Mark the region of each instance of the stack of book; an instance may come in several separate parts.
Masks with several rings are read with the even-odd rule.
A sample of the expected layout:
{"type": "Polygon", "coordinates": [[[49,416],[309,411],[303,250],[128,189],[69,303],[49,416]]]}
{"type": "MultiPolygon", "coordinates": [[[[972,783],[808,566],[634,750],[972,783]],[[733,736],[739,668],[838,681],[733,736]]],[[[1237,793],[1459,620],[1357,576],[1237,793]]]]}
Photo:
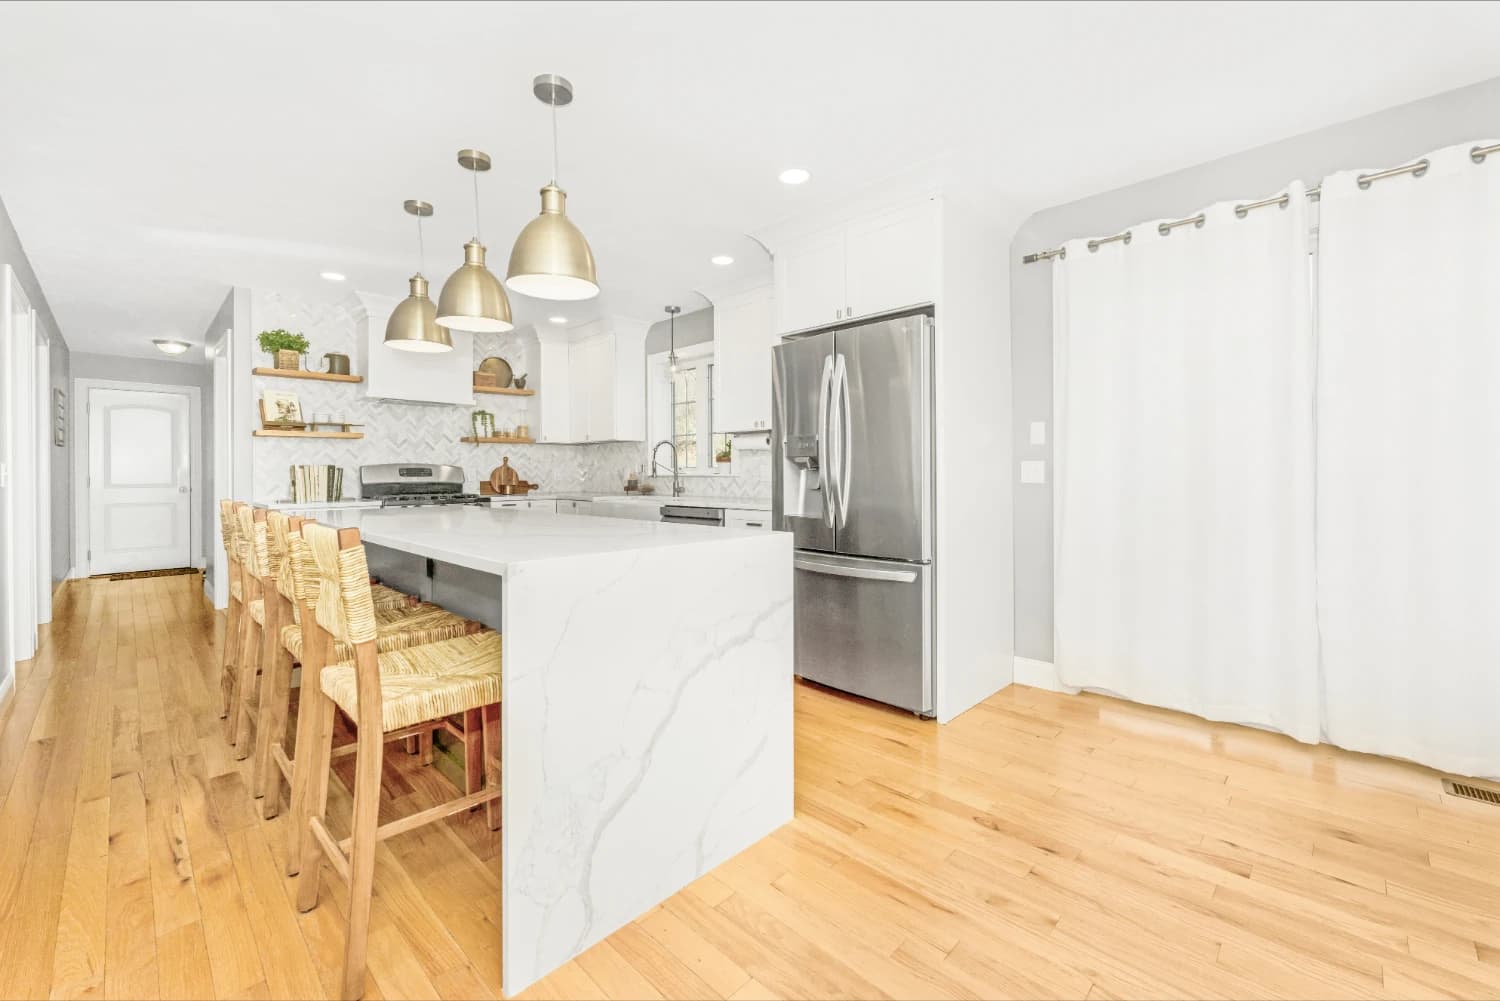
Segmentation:
{"type": "Polygon", "coordinates": [[[290,470],[291,501],[299,503],[338,501],[343,499],[343,468],[332,465],[291,465],[290,470]]]}

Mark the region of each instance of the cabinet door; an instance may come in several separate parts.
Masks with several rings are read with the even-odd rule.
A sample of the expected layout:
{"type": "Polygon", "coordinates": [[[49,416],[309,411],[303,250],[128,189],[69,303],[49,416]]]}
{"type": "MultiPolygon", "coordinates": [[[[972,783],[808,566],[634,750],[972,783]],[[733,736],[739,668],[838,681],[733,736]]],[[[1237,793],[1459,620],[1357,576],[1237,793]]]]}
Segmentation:
{"type": "Polygon", "coordinates": [[[715,378],[716,388],[713,409],[713,431],[721,433],[768,429],[771,425],[771,376],[774,321],[772,291],[769,286],[723,299],[715,304],[714,317],[715,378]]]}
{"type": "Polygon", "coordinates": [[[843,227],[816,234],[791,243],[775,255],[775,298],[777,309],[777,332],[787,332],[837,322],[846,306],[845,235],[843,227]]]}
{"type": "Polygon", "coordinates": [[[936,302],[939,292],[940,254],[939,203],[931,198],[919,203],[850,224],[847,231],[847,300],[842,304],[848,311],[845,316],[864,316],[925,302],[936,302]]]}
{"type": "Polygon", "coordinates": [[[577,440],[573,436],[572,409],[571,345],[566,341],[542,337],[540,348],[541,369],[537,383],[539,392],[535,398],[538,402],[540,414],[539,440],[546,443],[568,443],[577,440]]]}
{"type": "Polygon", "coordinates": [[[556,513],[558,501],[550,500],[528,500],[526,503],[528,510],[539,513],[556,513]]]}
{"type": "Polygon", "coordinates": [[[740,528],[770,531],[771,516],[770,512],[752,511],[748,510],[736,511],[725,511],[725,527],[740,528]]]}
{"type": "Polygon", "coordinates": [[[616,397],[615,348],[613,336],[591,339],[589,368],[587,381],[589,400],[589,411],[585,441],[605,441],[617,438],[616,423],[616,397]]]}
{"type": "Polygon", "coordinates": [[[568,394],[569,404],[569,441],[584,442],[589,440],[591,401],[591,388],[596,376],[598,352],[597,339],[593,338],[570,345],[568,394]]]}

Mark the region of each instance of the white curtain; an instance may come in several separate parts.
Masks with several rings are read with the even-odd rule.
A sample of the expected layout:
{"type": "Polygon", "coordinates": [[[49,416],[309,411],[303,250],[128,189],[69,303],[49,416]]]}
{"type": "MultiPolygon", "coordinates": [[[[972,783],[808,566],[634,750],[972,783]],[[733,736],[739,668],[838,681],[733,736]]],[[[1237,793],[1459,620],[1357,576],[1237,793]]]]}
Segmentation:
{"type": "Polygon", "coordinates": [[[1426,174],[1374,180],[1361,190],[1356,170],[1323,181],[1318,283],[1320,287],[1318,534],[1319,588],[1328,740],[1343,747],[1405,758],[1468,775],[1500,776],[1500,155],[1476,165],[1467,144],[1430,154],[1426,174]]]}
{"type": "Polygon", "coordinates": [[[1204,223],[1159,234],[1156,222],[1134,227],[1130,244],[1072,242],[1055,269],[1055,661],[1061,681],[1207,717],[1270,727],[1311,743],[1319,739],[1319,692],[1314,571],[1314,349],[1309,288],[1307,202],[1301,184],[1292,184],[1284,207],[1257,208],[1238,218],[1231,202],[1206,208],[1204,223]]]}

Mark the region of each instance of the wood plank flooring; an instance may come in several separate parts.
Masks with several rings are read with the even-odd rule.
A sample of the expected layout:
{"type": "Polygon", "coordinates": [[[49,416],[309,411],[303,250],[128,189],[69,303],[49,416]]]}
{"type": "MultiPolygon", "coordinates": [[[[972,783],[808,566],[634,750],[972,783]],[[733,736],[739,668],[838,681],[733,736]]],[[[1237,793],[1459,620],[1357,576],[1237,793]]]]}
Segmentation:
{"type": "MultiPolygon", "coordinates": [[[[1435,773],[1411,765],[1296,744],[1282,737],[1101,698],[1010,688],[946,729],[804,685],[797,689],[797,820],[533,986],[534,998],[1500,997],[1500,809],[1446,798],[1435,773]]],[[[17,691],[0,720],[0,997],[291,998],[326,996],[337,987],[344,891],[328,878],[319,908],[299,916],[283,869],[284,819],[262,822],[248,795],[248,762],[234,762],[216,713],[219,630],[194,577],[75,582],[62,589],[36,659],[19,666],[17,691]]],[[[378,860],[367,998],[496,998],[501,980],[498,841],[477,812],[390,839],[378,860]]],[[[434,770],[397,751],[387,758],[385,820],[431,804],[452,790],[434,770]]],[[[348,816],[347,785],[333,782],[333,816],[348,816]]]]}

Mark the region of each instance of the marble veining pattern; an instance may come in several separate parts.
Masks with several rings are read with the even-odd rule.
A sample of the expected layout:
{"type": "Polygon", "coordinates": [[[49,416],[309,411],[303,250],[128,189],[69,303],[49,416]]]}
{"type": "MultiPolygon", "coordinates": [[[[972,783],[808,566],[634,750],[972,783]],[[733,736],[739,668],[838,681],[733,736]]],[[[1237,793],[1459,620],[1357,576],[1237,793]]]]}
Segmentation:
{"type": "Polygon", "coordinates": [[[765,534],[703,543],[519,564],[507,571],[505,611],[506,659],[504,718],[505,801],[504,886],[505,988],[512,994],[792,818],[792,604],[789,537],[765,534]]]}

